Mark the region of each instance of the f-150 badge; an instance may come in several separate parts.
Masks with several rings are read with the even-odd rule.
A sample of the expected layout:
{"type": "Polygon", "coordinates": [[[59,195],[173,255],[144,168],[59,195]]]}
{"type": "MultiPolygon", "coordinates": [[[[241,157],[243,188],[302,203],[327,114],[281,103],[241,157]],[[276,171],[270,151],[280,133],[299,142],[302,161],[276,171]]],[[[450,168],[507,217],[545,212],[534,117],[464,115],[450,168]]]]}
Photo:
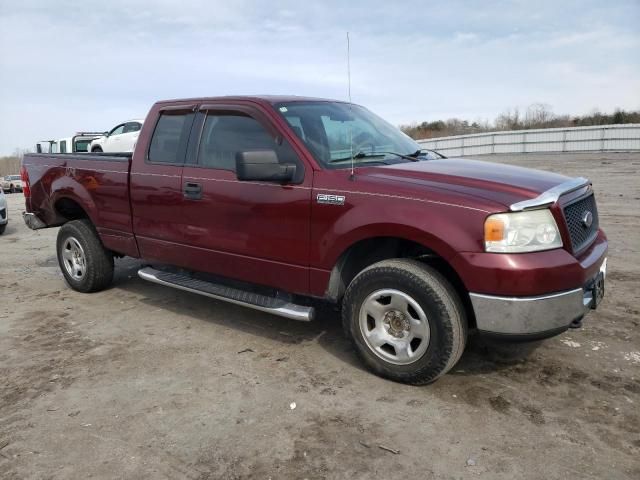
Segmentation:
{"type": "Polygon", "coordinates": [[[341,195],[327,194],[317,194],[316,199],[319,204],[343,205],[344,205],[345,201],[345,196],[341,195]]]}

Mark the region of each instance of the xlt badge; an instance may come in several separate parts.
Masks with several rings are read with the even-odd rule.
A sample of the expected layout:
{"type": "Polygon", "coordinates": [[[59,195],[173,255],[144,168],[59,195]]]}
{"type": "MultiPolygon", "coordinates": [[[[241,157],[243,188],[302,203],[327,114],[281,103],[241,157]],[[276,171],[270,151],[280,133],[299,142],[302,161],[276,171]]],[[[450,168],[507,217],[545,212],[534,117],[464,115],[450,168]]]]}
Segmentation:
{"type": "Polygon", "coordinates": [[[316,199],[318,204],[344,205],[345,201],[345,196],[341,195],[327,194],[317,194],[316,199]]]}

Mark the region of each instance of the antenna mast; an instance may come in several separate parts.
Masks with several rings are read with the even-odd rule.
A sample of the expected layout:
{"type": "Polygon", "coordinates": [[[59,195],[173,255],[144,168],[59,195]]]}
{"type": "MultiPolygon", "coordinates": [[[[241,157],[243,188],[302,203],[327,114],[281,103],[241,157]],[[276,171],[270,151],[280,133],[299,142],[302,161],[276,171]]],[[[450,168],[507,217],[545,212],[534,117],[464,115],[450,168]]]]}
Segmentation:
{"type": "MultiPolygon", "coordinates": [[[[352,116],[352,114],[351,84],[350,67],[350,40],[349,33],[348,30],[346,34],[347,44],[347,62],[348,84],[348,91],[349,109],[352,116]]],[[[352,130],[352,126],[349,122],[349,143],[350,147],[351,167],[351,174],[350,179],[353,180],[354,178],[354,156],[353,151],[352,130]]]]}

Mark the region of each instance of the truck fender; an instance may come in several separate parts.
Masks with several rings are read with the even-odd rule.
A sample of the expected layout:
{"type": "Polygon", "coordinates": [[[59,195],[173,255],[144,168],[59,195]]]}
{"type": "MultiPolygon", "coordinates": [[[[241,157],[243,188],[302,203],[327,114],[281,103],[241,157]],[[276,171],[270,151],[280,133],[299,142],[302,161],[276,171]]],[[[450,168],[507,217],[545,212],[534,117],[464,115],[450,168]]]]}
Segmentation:
{"type": "MultiPolygon", "coordinates": [[[[53,193],[50,198],[52,211],[56,211],[55,204],[62,199],[70,199],[79,205],[84,211],[91,222],[95,225],[97,210],[95,203],[87,187],[79,182],[74,177],[68,176],[56,178],[52,183],[51,188],[53,193]]],[[[88,187],[92,186],[89,182],[88,187]]]]}
{"type": "Polygon", "coordinates": [[[336,264],[343,254],[356,244],[361,241],[380,237],[393,238],[410,241],[421,245],[446,260],[454,256],[456,252],[447,242],[432,233],[410,226],[401,224],[385,223],[362,226],[342,235],[340,241],[336,242],[326,251],[324,264],[331,268],[336,264]]]}

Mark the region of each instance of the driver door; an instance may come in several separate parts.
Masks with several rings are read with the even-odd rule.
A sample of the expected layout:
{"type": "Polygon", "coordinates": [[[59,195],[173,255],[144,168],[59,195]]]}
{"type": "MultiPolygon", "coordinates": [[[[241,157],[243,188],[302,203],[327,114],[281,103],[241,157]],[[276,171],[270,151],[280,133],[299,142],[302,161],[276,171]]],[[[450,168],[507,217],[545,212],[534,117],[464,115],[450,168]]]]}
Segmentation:
{"type": "Polygon", "coordinates": [[[193,130],[200,132],[197,144],[190,148],[182,177],[184,197],[184,240],[192,268],[244,281],[272,286],[292,293],[307,293],[309,285],[309,248],[312,171],[304,169],[304,165],[289,143],[277,131],[275,126],[255,107],[215,104],[202,106],[193,130]],[[266,181],[239,181],[235,172],[235,161],[238,151],[275,150],[280,163],[296,164],[296,178],[288,184],[266,181]]]}

